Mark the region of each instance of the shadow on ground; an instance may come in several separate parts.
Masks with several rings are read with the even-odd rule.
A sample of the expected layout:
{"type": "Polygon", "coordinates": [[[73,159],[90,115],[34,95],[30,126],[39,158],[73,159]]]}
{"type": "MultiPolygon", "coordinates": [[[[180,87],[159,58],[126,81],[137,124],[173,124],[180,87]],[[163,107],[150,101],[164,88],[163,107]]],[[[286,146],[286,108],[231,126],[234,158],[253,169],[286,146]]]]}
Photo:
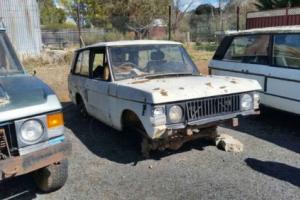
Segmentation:
{"type": "Polygon", "coordinates": [[[35,199],[37,196],[38,191],[32,178],[30,174],[26,175],[25,175],[11,179],[6,180],[0,184],[0,199],[19,200],[28,200],[35,199]]]}
{"type": "MultiPolygon", "coordinates": [[[[140,149],[140,142],[135,135],[130,133],[117,131],[93,118],[86,120],[82,118],[76,108],[71,104],[64,104],[65,109],[64,114],[66,127],[70,129],[79,140],[92,152],[102,158],[105,158],[111,161],[124,164],[133,163],[133,165],[140,161],[145,159],[141,156],[140,149]]],[[[171,155],[188,151],[192,149],[197,149],[202,151],[205,146],[212,145],[207,141],[201,140],[197,140],[185,144],[180,150],[176,151],[168,151],[168,150],[161,152],[157,151],[152,153],[150,159],[158,160],[164,157],[171,155]]]]}
{"type": "Polygon", "coordinates": [[[254,170],[264,174],[290,183],[296,186],[300,187],[300,169],[295,167],[294,167],[281,163],[269,161],[262,161],[252,158],[247,158],[245,161],[247,165],[253,169],[254,170]]]}
{"type": "Polygon", "coordinates": [[[242,118],[241,117],[239,126],[235,128],[235,130],[260,138],[273,143],[277,145],[298,153],[300,153],[300,120],[299,116],[285,112],[275,110],[268,108],[263,108],[261,116],[254,116],[242,118]]]}

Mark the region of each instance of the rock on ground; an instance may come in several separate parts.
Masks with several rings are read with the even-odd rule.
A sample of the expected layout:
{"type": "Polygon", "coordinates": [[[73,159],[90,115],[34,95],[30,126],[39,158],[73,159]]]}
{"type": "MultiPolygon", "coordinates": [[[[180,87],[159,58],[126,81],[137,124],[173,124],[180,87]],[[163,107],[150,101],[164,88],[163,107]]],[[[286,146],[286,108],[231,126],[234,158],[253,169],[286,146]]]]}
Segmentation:
{"type": "Polygon", "coordinates": [[[227,152],[242,152],[243,150],[243,144],[239,141],[231,136],[226,134],[221,134],[216,137],[215,143],[218,148],[227,152]]]}

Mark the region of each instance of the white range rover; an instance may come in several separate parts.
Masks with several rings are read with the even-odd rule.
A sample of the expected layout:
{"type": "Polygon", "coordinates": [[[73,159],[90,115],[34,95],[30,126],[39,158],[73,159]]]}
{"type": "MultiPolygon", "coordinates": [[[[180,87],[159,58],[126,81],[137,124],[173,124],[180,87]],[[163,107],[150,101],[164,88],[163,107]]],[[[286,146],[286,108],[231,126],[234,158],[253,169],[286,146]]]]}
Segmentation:
{"type": "Polygon", "coordinates": [[[255,92],[262,89],[256,80],[219,76],[207,76],[201,75],[181,43],[166,41],[124,41],[100,43],[82,48],[76,51],[69,79],[69,91],[71,99],[78,107],[83,116],[91,116],[120,131],[128,128],[136,130],[142,137],[142,152],[147,157],[151,150],[168,148],[177,150],[184,142],[198,138],[216,135],[216,126],[223,122],[230,121],[237,125],[236,117],[242,115],[249,115],[258,113],[259,105],[259,95],[255,92]]]}

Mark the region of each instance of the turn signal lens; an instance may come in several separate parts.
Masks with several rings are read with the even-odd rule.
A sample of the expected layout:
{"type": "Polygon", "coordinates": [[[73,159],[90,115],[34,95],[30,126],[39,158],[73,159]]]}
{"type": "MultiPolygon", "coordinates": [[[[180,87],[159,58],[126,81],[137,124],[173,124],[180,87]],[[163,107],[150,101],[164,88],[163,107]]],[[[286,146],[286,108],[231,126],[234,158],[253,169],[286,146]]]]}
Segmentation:
{"type": "Polygon", "coordinates": [[[63,126],[64,124],[63,114],[61,113],[57,113],[53,114],[47,115],[47,125],[49,129],[51,128],[60,127],[58,126],[63,126]]]}

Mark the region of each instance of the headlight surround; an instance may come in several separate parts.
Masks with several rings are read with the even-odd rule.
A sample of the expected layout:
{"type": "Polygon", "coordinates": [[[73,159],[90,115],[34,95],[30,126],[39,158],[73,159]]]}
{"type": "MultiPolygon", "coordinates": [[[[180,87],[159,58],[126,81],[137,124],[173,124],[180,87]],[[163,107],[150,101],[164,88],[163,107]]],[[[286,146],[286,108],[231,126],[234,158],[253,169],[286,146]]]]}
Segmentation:
{"type": "Polygon", "coordinates": [[[165,107],[164,105],[160,106],[153,106],[152,108],[151,115],[151,119],[150,117],[152,125],[157,126],[166,124],[166,120],[165,107]]]}
{"type": "Polygon", "coordinates": [[[241,97],[241,110],[244,111],[253,109],[253,99],[252,95],[248,94],[242,94],[241,97]]]}
{"type": "Polygon", "coordinates": [[[45,131],[45,129],[42,122],[36,119],[32,119],[25,121],[20,127],[20,139],[21,139],[23,143],[30,144],[31,144],[35,143],[41,139],[45,131]]]}
{"type": "Polygon", "coordinates": [[[255,92],[253,95],[254,103],[254,108],[255,110],[259,109],[260,105],[260,97],[259,93],[255,92]]]}
{"type": "Polygon", "coordinates": [[[177,105],[172,105],[174,106],[169,107],[168,112],[168,118],[171,123],[178,123],[182,121],[183,117],[183,110],[181,106],[177,105]]]}

